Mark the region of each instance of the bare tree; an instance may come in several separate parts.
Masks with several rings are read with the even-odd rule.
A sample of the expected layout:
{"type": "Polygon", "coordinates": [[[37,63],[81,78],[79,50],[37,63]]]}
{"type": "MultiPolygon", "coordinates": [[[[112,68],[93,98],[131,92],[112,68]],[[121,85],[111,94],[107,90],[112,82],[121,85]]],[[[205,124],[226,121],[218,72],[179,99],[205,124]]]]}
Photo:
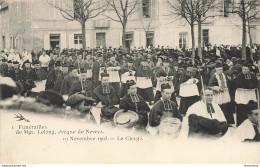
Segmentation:
{"type": "MultiPolygon", "coordinates": [[[[191,29],[192,45],[192,58],[195,58],[195,45],[194,28],[196,20],[196,2],[193,0],[167,0],[167,4],[168,4],[170,9],[169,13],[177,20],[184,19],[189,24],[191,29]]],[[[194,61],[193,62],[194,64],[194,61]]]]}
{"type": "Polygon", "coordinates": [[[202,38],[201,40],[202,34],[202,24],[209,24],[212,22],[207,20],[211,19],[209,18],[213,18],[217,16],[219,16],[213,11],[220,7],[220,5],[219,1],[211,0],[197,0],[193,1],[196,2],[195,13],[196,13],[195,18],[196,21],[198,25],[198,55],[202,60],[202,38]]]}
{"type": "MultiPolygon", "coordinates": [[[[258,19],[257,17],[259,12],[260,1],[258,0],[241,0],[237,2],[237,1],[231,3],[232,5],[232,12],[238,14],[242,21],[242,59],[246,59],[246,52],[247,34],[247,26],[250,40],[250,52],[252,52],[252,40],[250,28],[252,22],[258,19]]],[[[251,53],[251,57],[252,59],[252,55],[251,53]]]]}
{"type": "Polygon", "coordinates": [[[95,18],[102,13],[106,11],[107,6],[106,1],[102,0],[63,0],[59,1],[62,2],[59,4],[55,3],[55,4],[50,2],[50,0],[46,0],[51,7],[55,8],[60,11],[61,15],[66,19],[70,21],[76,21],[80,23],[82,32],[82,46],[84,50],[86,47],[86,25],[85,25],[88,20],[95,18]]]}
{"type": "Polygon", "coordinates": [[[113,21],[115,21],[121,23],[122,27],[122,45],[124,49],[125,47],[125,40],[126,28],[128,20],[128,17],[134,13],[139,10],[139,9],[138,5],[140,0],[106,0],[108,5],[108,10],[107,8],[108,13],[105,16],[113,21]],[[111,13],[115,14],[115,17],[114,17],[110,15],[111,13]]]}

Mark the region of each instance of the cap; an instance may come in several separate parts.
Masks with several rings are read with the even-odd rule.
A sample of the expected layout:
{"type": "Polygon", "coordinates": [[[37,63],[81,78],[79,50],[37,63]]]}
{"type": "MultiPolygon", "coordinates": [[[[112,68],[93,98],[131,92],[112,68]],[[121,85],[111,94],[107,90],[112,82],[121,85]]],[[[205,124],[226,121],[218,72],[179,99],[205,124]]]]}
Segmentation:
{"type": "Polygon", "coordinates": [[[61,66],[61,62],[60,61],[56,61],[58,62],[55,62],[55,67],[61,66]]]}
{"type": "Polygon", "coordinates": [[[171,86],[167,83],[168,84],[163,83],[162,85],[161,83],[161,90],[167,89],[171,89],[171,86]]]}
{"type": "Polygon", "coordinates": [[[128,90],[130,87],[131,86],[132,86],[136,84],[137,83],[133,80],[127,80],[126,83],[128,90]]]}
{"type": "Polygon", "coordinates": [[[36,60],[32,63],[35,65],[36,64],[40,64],[40,61],[38,60],[36,60]]]}
{"type": "Polygon", "coordinates": [[[101,78],[105,77],[109,77],[109,74],[107,73],[101,73],[101,78]]]}

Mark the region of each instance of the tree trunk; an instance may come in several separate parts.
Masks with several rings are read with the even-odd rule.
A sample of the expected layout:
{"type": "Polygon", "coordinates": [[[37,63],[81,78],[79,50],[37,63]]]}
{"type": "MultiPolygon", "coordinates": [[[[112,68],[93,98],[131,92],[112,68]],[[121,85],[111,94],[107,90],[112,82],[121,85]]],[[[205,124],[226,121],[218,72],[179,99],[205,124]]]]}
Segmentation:
{"type": "Polygon", "coordinates": [[[125,48],[125,39],[126,27],[126,23],[125,23],[121,26],[123,26],[122,33],[122,47],[125,48]]]}
{"type": "MultiPolygon", "coordinates": [[[[191,26],[191,30],[192,42],[192,58],[195,58],[195,43],[194,30],[194,24],[189,25],[191,26]]],[[[195,63],[194,59],[192,59],[192,63],[194,64],[195,63]]]]}
{"type": "Polygon", "coordinates": [[[86,49],[86,35],[85,22],[83,23],[81,23],[82,33],[82,48],[85,49],[86,49]]]}
{"type": "Polygon", "coordinates": [[[245,11],[245,7],[244,0],[241,1],[243,15],[242,18],[242,25],[243,23],[242,28],[242,59],[245,60],[246,60],[246,45],[247,41],[246,36],[247,38],[246,27],[246,20],[245,11]]]}
{"type": "Polygon", "coordinates": [[[198,55],[200,58],[202,62],[202,51],[201,44],[202,40],[201,37],[202,37],[201,30],[202,32],[201,27],[201,18],[202,17],[198,16],[198,55]]]}
{"type": "Polygon", "coordinates": [[[249,37],[250,51],[250,57],[254,62],[252,51],[252,38],[250,28],[250,22],[248,18],[248,33],[249,37]]]}

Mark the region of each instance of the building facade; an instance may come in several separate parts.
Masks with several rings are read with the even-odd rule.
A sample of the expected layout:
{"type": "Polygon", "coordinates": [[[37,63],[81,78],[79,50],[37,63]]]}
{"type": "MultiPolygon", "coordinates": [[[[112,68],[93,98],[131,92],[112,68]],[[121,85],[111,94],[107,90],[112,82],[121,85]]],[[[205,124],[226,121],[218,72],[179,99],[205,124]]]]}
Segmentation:
{"type": "MultiPolygon", "coordinates": [[[[81,48],[82,44],[81,25],[76,21],[69,21],[64,18],[58,10],[50,6],[46,0],[7,0],[9,1],[0,0],[0,49],[16,49],[21,52],[24,49],[38,51],[43,48],[48,49],[56,47],[65,48],[81,48]]],[[[189,25],[182,20],[173,20],[171,16],[167,16],[167,11],[170,10],[167,0],[140,0],[139,6],[140,10],[129,16],[126,31],[126,47],[137,47],[150,45],[157,46],[167,46],[175,48],[191,48],[191,35],[189,25]]],[[[241,19],[235,14],[230,14],[216,17],[210,20],[210,24],[202,25],[202,38],[204,43],[209,43],[213,45],[218,45],[222,44],[229,45],[237,45],[242,43],[242,31],[241,27],[242,23],[241,19]]],[[[86,21],[86,46],[91,48],[100,46],[113,47],[117,47],[122,46],[122,27],[120,23],[107,19],[102,16],[86,21]]],[[[260,43],[260,20],[253,22],[254,28],[252,31],[253,43],[260,43]]],[[[61,3],[63,0],[47,0],[53,3],[61,3]]],[[[197,28],[195,25],[195,42],[197,45],[197,28]]]]}

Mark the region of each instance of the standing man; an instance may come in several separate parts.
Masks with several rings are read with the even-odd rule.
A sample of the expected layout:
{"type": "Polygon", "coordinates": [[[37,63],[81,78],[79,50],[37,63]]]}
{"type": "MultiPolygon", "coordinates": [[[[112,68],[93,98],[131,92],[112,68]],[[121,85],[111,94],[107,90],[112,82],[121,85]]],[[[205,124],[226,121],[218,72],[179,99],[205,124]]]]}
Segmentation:
{"type": "Polygon", "coordinates": [[[154,101],[153,87],[151,78],[153,74],[151,69],[147,66],[147,61],[146,57],[142,57],[141,61],[141,65],[138,67],[137,72],[137,80],[136,84],[138,89],[137,90],[139,95],[141,95],[145,100],[145,101],[149,102],[150,105],[152,105],[154,101]]]}
{"type": "Polygon", "coordinates": [[[247,120],[248,110],[247,105],[250,100],[257,102],[255,90],[256,89],[258,85],[258,81],[255,74],[250,72],[250,65],[246,63],[242,68],[242,72],[238,74],[234,81],[235,83],[236,90],[235,95],[235,100],[237,107],[237,114],[236,112],[237,120],[237,126],[239,126],[246,118],[247,120]]]}
{"type": "Polygon", "coordinates": [[[222,110],[223,111],[227,121],[229,124],[233,124],[235,123],[234,121],[233,112],[230,110],[231,100],[229,92],[229,86],[228,79],[224,73],[223,72],[223,68],[222,64],[218,63],[215,68],[216,70],[216,71],[210,78],[209,82],[209,86],[214,86],[216,89],[213,100],[215,103],[219,104],[222,110]]]}
{"type": "Polygon", "coordinates": [[[112,86],[114,87],[118,95],[119,95],[120,85],[119,69],[120,70],[121,70],[119,62],[116,61],[116,59],[115,55],[110,58],[110,62],[108,62],[107,67],[108,65],[107,70],[108,75],[109,73],[109,81],[111,85],[112,86]]]}
{"type": "Polygon", "coordinates": [[[47,55],[45,50],[43,50],[42,54],[39,58],[40,64],[41,62],[41,68],[45,70],[47,73],[48,71],[49,63],[51,59],[50,59],[49,55],[47,55]]]}
{"type": "Polygon", "coordinates": [[[181,114],[185,115],[189,107],[199,100],[200,99],[199,94],[198,86],[197,85],[199,81],[198,79],[194,77],[195,75],[194,70],[192,66],[188,66],[190,67],[187,67],[186,71],[181,74],[180,81],[180,90],[179,95],[181,96],[180,103],[180,107],[179,109],[181,114]]]}

